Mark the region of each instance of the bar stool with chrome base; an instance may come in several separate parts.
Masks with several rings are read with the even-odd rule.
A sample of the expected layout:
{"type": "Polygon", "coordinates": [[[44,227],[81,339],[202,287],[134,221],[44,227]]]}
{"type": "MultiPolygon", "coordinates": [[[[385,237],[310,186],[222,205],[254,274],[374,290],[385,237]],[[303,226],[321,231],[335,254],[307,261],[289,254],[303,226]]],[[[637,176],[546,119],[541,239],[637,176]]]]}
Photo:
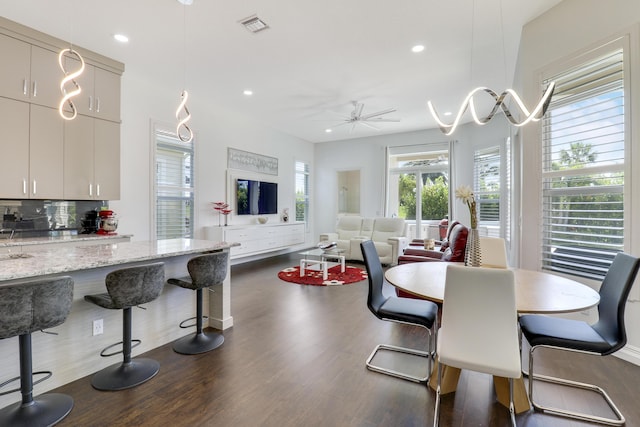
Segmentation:
{"type": "Polygon", "coordinates": [[[159,370],[159,363],[155,360],[144,358],[131,358],[131,349],[140,344],[140,340],[132,340],[132,307],[147,303],[156,299],[162,291],[164,284],[164,263],[155,263],[145,265],[125,268],[114,271],[107,275],[105,281],[108,293],[91,295],[86,295],[84,299],[106,309],[123,309],[123,341],[107,347],[99,354],[103,357],[107,357],[123,353],[123,362],[112,365],[97,372],[92,378],[91,382],[93,387],[99,390],[107,390],[111,391],[127,389],[142,384],[155,376],[159,370]],[[122,351],[107,353],[108,350],[122,344],[122,351]]]}
{"type": "Polygon", "coordinates": [[[0,339],[19,336],[20,376],[0,384],[0,388],[20,379],[20,388],[2,392],[0,395],[5,395],[19,390],[22,395],[22,401],[10,405],[0,410],[0,426],[48,426],[56,424],[68,415],[74,406],[74,401],[70,396],[56,393],[47,393],[33,398],[33,386],[43,381],[53,374],[49,371],[32,372],[32,349],[31,332],[54,327],[64,323],[71,309],[73,298],[73,280],[69,277],[63,277],[37,280],[0,287],[0,339]],[[33,375],[46,375],[34,383],[33,375]]]}
{"type": "MultiPolygon", "coordinates": [[[[187,266],[190,277],[178,279],[172,278],[168,280],[168,283],[188,289],[196,290],[196,333],[181,338],[174,342],[173,348],[177,353],[190,355],[203,353],[214,349],[220,346],[224,341],[223,335],[216,333],[205,333],[203,330],[203,289],[209,287],[220,284],[224,281],[227,273],[228,256],[228,252],[216,252],[195,257],[189,260],[187,266]]],[[[190,318],[180,323],[180,328],[185,328],[184,323],[194,319],[190,318]]]]}

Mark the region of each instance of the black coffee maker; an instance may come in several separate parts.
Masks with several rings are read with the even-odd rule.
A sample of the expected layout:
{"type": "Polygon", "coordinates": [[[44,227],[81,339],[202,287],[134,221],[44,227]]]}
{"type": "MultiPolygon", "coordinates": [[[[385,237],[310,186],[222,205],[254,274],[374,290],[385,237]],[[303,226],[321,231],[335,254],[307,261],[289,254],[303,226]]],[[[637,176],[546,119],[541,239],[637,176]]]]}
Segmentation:
{"type": "Polygon", "coordinates": [[[85,217],[81,221],[81,228],[82,226],[81,234],[92,234],[97,232],[99,228],[100,223],[100,219],[97,210],[92,210],[85,213],[85,217]]]}

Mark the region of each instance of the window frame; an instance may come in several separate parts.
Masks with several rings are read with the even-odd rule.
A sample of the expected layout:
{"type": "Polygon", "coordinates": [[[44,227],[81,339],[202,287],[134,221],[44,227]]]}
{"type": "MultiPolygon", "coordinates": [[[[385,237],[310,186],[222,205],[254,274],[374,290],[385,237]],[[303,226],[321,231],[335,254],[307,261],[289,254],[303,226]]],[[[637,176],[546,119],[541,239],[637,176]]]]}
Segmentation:
{"type": "Polygon", "coordinates": [[[191,187],[181,186],[167,186],[159,185],[157,178],[157,170],[159,146],[163,145],[169,147],[180,147],[186,145],[178,137],[174,129],[166,125],[156,123],[152,123],[151,136],[151,155],[150,170],[151,198],[152,202],[150,208],[150,234],[153,240],[164,240],[158,237],[158,202],[164,198],[159,196],[159,191],[164,190],[187,192],[191,194],[190,200],[191,206],[190,224],[188,228],[189,232],[182,235],[183,238],[195,238],[195,232],[197,217],[197,212],[196,163],[196,146],[197,136],[194,132],[194,137],[189,144],[190,148],[176,151],[183,151],[191,155],[190,175],[191,187]],[[162,139],[166,140],[161,142],[162,139]]]}
{"type": "MultiPolygon", "coordinates": [[[[548,226],[545,218],[546,206],[546,198],[551,194],[558,194],[562,192],[555,189],[545,190],[545,181],[562,176],[575,177],[581,175],[596,175],[604,171],[612,172],[621,171],[624,177],[624,181],[619,190],[623,195],[622,245],[621,250],[630,251],[631,241],[630,221],[632,206],[631,191],[632,181],[631,164],[633,164],[631,146],[631,123],[630,112],[633,104],[630,93],[632,70],[630,66],[630,48],[629,35],[626,34],[602,44],[598,47],[587,51],[546,69],[540,73],[541,84],[556,76],[578,69],[618,50],[622,51],[623,114],[624,150],[623,164],[611,166],[592,166],[587,169],[553,171],[545,153],[547,149],[547,135],[544,125],[545,117],[540,123],[541,158],[539,167],[541,180],[539,189],[540,201],[540,249],[538,253],[538,261],[541,269],[574,278],[579,278],[586,280],[601,281],[605,274],[611,261],[605,262],[601,268],[601,274],[586,270],[581,272],[578,268],[565,270],[551,268],[545,264],[545,249],[548,245],[545,235],[548,226]]],[[[580,194],[587,194],[597,192],[593,189],[589,188],[580,194]]],[[[566,195],[577,190],[566,190],[566,195]]],[[[578,102],[579,98],[572,102],[578,102]]]]}

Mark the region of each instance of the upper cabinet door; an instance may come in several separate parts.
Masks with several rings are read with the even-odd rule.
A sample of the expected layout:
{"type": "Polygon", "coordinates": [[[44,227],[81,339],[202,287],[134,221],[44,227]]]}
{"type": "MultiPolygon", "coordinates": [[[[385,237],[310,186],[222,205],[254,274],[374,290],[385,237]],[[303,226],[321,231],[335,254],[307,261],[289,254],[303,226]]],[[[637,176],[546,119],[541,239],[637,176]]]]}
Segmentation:
{"type": "Polygon", "coordinates": [[[2,52],[3,58],[0,68],[0,96],[2,96],[24,101],[28,101],[30,96],[30,57],[31,45],[8,36],[0,35],[0,52],[2,52]]]}
{"type": "MultiPolygon", "coordinates": [[[[82,75],[78,77],[77,82],[81,88],[81,94],[73,99],[75,107],[79,114],[99,118],[116,122],[120,122],[120,76],[117,74],[86,63],[85,69],[82,75]]],[[[80,62],[76,59],[68,57],[65,62],[68,70],[77,70],[80,66],[80,62]]]]}
{"type": "Polygon", "coordinates": [[[121,79],[118,74],[96,67],[94,71],[94,97],[95,95],[94,113],[95,117],[117,122],[120,122],[120,84],[121,79]]]}
{"type": "Polygon", "coordinates": [[[58,63],[58,54],[54,52],[36,46],[32,46],[31,51],[31,57],[30,102],[33,103],[54,108],[58,108],[62,98],[62,93],[60,89],[60,83],[64,74],[58,63]]]}

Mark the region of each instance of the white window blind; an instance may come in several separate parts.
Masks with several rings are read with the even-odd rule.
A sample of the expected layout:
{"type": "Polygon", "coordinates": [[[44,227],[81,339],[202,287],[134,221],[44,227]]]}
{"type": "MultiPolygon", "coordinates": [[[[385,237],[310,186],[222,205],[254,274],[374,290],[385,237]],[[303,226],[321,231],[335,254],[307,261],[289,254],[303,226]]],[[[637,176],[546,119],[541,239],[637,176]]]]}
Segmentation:
{"type": "Polygon", "coordinates": [[[296,208],[295,217],[296,221],[308,222],[309,218],[309,164],[302,162],[295,162],[295,170],[296,208]]]}
{"type": "Polygon", "coordinates": [[[552,80],[556,81],[556,91],[543,121],[542,208],[543,237],[541,258],[543,269],[599,280],[603,278],[615,255],[624,248],[624,212],[625,114],[623,49],[620,48],[595,57],[579,66],[551,77],[544,84],[552,80]]]}
{"type": "Polygon", "coordinates": [[[156,130],[156,239],[193,238],[194,208],[193,142],[184,143],[178,139],[175,134],[156,130]]]}
{"type": "Polygon", "coordinates": [[[474,177],[475,187],[474,192],[477,200],[479,225],[498,225],[500,220],[501,171],[501,165],[500,148],[497,146],[486,149],[475,151],[474,160],[474,177]]]}

